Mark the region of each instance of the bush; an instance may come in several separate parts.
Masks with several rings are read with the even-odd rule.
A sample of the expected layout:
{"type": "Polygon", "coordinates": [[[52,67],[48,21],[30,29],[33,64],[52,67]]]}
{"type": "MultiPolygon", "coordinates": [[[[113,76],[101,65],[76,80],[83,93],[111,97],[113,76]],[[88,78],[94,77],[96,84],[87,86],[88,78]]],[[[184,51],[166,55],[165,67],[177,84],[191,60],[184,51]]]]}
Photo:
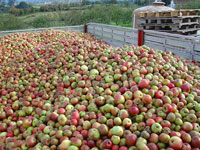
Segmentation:
{"type": "Polygon", "coordinates": [[[199,9],[200,7],[200,0],[196,0],[191,2],[190,2],[186,5],[180,6],[180,8],[189,9],[199,9]]]}
{"type": "Polygon", "coordinates": [[[21,20],[16,17],[12,15],[4,15],[0,16],[1,19],[0,24],[0,30],[4,31],[5,30],[11,30],[22,29],[26,28],[26,27],[22,21],[23,20],[21,20]]]}
{"type": "MultiPolygon", "coordinates": [[[[199,9],[200,7],[200,0],[192,0],[194,1],[190,2],[186,5],[179,5],[178,4],[177,9],[199,9]]],[[[200,11],[199,14],[200,16],[200,11]]]]}
{"type": "Polygon", "coordinates": [[[44,5],[40,7],[40,11],[43,12],[47,12],[48,10],[48,6],[46,5],[44,5]]]}
{"type": "Polygon", "coordinates": [[[10,8],[9,11],[9,13],[17,16],[18,15],[20,14],[20,10],[16,8],[12,7],[14,8],[10,8]]]}
{"type": "Polygon", "coordinates": [[[60,21],[62,21],[66,24],[64,25],[77,25],[84,24],[90,22],[104,23],[106,24],[110,23],[110,16],[108,12],[108,8],[101,6],[96,6],[90,9],[82,10],[73,10],[67,11],[67,12],[63,14],[59,14],[60,21]]]}
{"type": "MultiPolygon", "coordinates": [[[[25,25],[29,28],[51,27],[55,26],[72,25],[76,25],[85,24],[89,22],[93,22],[106,24],[110,24],[127,26],[131,26],[132,22],[132,13],[133,11],[136,7],[133,5],[129,5],[129,7],[124,7],[124,5],[89,5],[91,6],[77,7],[76,8],[76,9],[65,11],[48,12],[41,16],[42,13],[34,14],[39,16],[38,17],[30,16],[27,16],[31,18],[31,19],[27,19],[26,16],[22,18],[24,18],[24,20],[20,20],[15,21],[17,23],[12,23],[14,27],[11,24],[9,28],[17,29],[15,27],[18,25],[19,29],[24,27],[25,25]],[[26,24],[22,26],[22,25],[25,21],[26,24]],[[34,19],[33,21],[32,19],[33,17],[34,19]]],[[[19,14],[18,13],[15,8],[11,11],[13,14],[17,15],[26,15],[27,13],[34,12],[35,8],[31,7],[23,9],[19,9],[19,14]]],[[[55,5],[45,5],[36,9],[40,9],[44,11],[48,11],[48,7],[51,6],[51,8],[55,8],[56,9],[55,5]]],[[[67,9],[60,6],[59,5],[58,9],[67,9]]],[[[14,20],[18,19],[14,18],[14,20]]],[[[10,22],[14,22],[13,20],[10,22]]],[[[3,24],[1,21],[0,23],[3,24]]],[[[23,17],[18,17],[21,18],[23,17]]]]}
{"type": "Polygon", "coordinates": [[[51,21],[48,16],[42,16],[35,18],[31,23],[31,24],[34,28],[49,27],[50,27],[50,21],[51,21]]]}
{"type": "Polygon", "coordinates": [[[15,7],[19,9],[23,9],[27,8],[32,7],[32,6],[23,1],[19,3],[19,4],[15,7]]]}
{"type": "Polygon", "coordinates": [[[24,15],[25,14],[23,9],[20,9],[19,15],[24,15]]]}
{"type": "Polygon", "coordinates": [[[83,13],[82,17],[83,23],[93,22],[102,23],[106,23],[104,24],[110,23],[110,14],[108,12],[109,9],[105,7],[101,6],[97,6],[93,7],[93,8],[89,10],[85,10],[83,13]]]}
{"type": "Polygon", "coordinates": [[[121,24],[126,25],[126,24],[130,26],[130,25],[132,22],[132,13],[135,8],[135,7],[131,6],[133,7],[125,8],[121,7],[121,5],[93,5],[95,6],[91,6],[90,9],[80,10],[71,10],[64,13],[58,13],[59,15],[59,21],[64,22],[66,26],[67,25],[77,25],[84,24],[89,22],[93,22],[100,23],[109,24],[112,22],[117,25],[121,24]]]}

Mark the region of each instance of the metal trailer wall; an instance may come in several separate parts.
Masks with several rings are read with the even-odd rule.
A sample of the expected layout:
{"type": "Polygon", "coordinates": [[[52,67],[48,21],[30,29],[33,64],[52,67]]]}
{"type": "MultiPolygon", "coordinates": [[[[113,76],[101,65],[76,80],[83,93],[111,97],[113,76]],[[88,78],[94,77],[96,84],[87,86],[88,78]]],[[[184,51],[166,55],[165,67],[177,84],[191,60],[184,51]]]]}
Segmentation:
{"type": "MultiPolygon", "coordinates": [[[[68,30],[78,32],[87,32],[93,35],[97,38],[101,39],[112,45],[116,47],[124,45],[137,45],[142,41],[138,41],[138,39],[142,40],[138,36],[138,30],[132,28],[122,27],[110,25],[95,23],[88,23],[87,25],[71,26],[56,27],[48,28],[28,29],[24,30],[4,31],[0,31],[0,36],[12,33],[25,32],[33,32],[45,30],[68,30]]],[[[175,55],[184,57],[188,59],[195,59],[200,62],[200,37],[188,36],[181,35],[169,33],[155,31],[149,30],[144,30],[142,36],[143,34],[143,44],[154,49],[159,49],[163,51],[170,51],[174,53],[175,55]]]]}
{"type": "MultiPolygon", "coordinates": [[[[200,37],[188,36],[163,32],[154,31],[150,30],[144,30],[143,33],[143,44],[154,49],[158,49],[164,51],[170,51],[174,53],[175,55],[184,57],[188,59],[194,59],[200,61],[200,37]]],[[[138,36],[138,31],[137,29],[122,27],[110,25],[101,24],[93,23],[89,23],[87,24],[88,32],[90,33],[94,35],[94,36],[103,40],[114,46],[119,46],[127,44],[128,45],[138,45],[138,39],[140,39],[138,36]]]]}
{"type": "Polygon", "coordinates": [[[161,49],[159,50],[166,51],[170,51],[174,53],[175,55],[184,57],[188,59],[195,59],[199,61],[200,61],[200,37],[188,36],[181,35],[155,31],[145,30],[144,33],[144,45],[146,45],[152,48],[161,49]]]}
{"type": "Polygon", "coordinates": [[[112,45],[118,47],[118,46],[127,45],[137,45],[138,43],[138,33],[137,29],[116,26],[103,24],[93,23],[88,23],[87,26],[87,32],[91,33],[93,35],[98,38],[103,40],[112,45]]]}
{"type": "Polygon", "coordinates": [[[34,32],[46,30],[56,30],[71,31],[80,32],[84,32],[84,25],[80,25],[76,26],[66,26],[56,27],[44,28],[28,29],[16,30],[4,31],[0,31],[0,36],[1,36],[13,33],[17,33],[30,32],[34,32]]]}

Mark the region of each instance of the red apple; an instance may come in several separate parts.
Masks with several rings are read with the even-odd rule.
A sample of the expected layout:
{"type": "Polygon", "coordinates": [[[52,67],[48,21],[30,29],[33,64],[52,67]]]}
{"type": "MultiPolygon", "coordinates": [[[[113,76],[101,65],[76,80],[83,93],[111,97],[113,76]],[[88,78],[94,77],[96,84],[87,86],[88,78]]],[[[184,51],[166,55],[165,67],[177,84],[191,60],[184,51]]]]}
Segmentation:
{"type": "Polygon", "coordinates": [[[158,148],[156,144],[154,143],[148,143],[147,145],[149,149],[150,150],[158,150],[158,148]]]}
{"type": "Polygon", "coordinates": [[[183,143],[183,145],[182,150],[191,150],[192,149],[190,145],[191,144],[185,143],[183,143]]]}
{"type": "Polygon", "coordinates": [[[191,91],[190,90],[190,85],[187,83],[185,83],[181,85],[181,87],[182,91],[187,92],[191,91]]]}
{"type": "Polygon", "coordinates": [[[144,95],[142,99],[142,100],[144,103],[145,104],[151,104],[152,102],[152,97],[149,95],[144,95]]]}
{"type": "Polygon", "coordinates": [[[137,140],[137,136],[135,134],[131,134],[127,136],[126,139],[126,145],[130,147],[131,146],[135,145],[135,144],[137,140]]]}
{"type": "Polygon", "coordinates": [[[166,104],[163,105],[163,108],[164,112],[169,113],[173,111],[173,109],[172,105],[166,103],[166,104]]]}
{"type": "Polygon", "coordinates": [[[192,142],[191,143],[193,147],[200,148],[200,137],[198,136],[193,136],[192,138],[192,142]]]}
{"type": "Polygon", "coordinates": [[[153,123],[154,124],[155,123],[154,119],[147,119],[146,121],[146,125],[151,127],[153,123]]]}
{"type": "Polygon", "coordinates": [[[156,90],[155,97],[158,98],[162,98],[164,96],[164,92],[160,90],[158,90],[157,92],[156,90]]]}
{"type": "Polygon", "coordinates": [[[157,143],[159,141],[159,137],[156,133],[152,133],[150,136],[149,141],[153,143],[157,143]]]}
{"type": "Polygon", "coordinates": [[[138,84],[139,88],[148,88],[149,84],[149,80],[147,79],[142,79],[138,84]]]}
{"type": "Polygon", "coordinates": [[[128,111],[131,116],[136,115],[139,113],[139,110],[137,106],[134,106],[130,108],[129,107],[128,111]]]}
{"type": "Polygon", "coordinates": [[[176,150],[181,150],[183,146],[183,142],[182,141],[179,137],[175,136],[174,136],[170,138],[169,143],[170,147],[175,149],[176,150]]]}
{"type": "Polygon", "coordinates": [[[112,141],[108,139],[107,139],[103,141],[103,147],[104,149],[108,149],[112,148],[112,141]]]}

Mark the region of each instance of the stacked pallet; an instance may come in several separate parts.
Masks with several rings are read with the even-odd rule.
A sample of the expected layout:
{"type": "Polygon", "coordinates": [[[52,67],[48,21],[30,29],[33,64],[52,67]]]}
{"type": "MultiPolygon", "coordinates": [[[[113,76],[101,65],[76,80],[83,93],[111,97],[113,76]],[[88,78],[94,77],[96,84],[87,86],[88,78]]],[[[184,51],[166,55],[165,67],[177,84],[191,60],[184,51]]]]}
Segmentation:
{"type": "Polygon", "coordinates": [[[199,18],[198,14],[199,10],[171,10],[169,11],[153,11],[147,12],[149,11],[143,12],[139,12],[141,13],[136,14],[135,19],[135,27],[140,29],[153,30],[163,31],[180,33],[181,34],[192,35],[197,34],[199,23],[199,18]]]}

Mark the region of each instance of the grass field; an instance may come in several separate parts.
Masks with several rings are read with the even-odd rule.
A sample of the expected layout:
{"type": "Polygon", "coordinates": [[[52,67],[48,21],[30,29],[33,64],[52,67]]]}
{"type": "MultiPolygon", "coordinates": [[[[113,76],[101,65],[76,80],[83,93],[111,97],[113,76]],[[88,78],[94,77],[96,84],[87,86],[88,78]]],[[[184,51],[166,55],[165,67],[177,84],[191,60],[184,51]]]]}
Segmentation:
{"type": "Polygon", "coordinates": [[[19,19],[23,19],[26,23],[27,22],[31,21],[37,18],[42,16],[57,17],[59,15],[63,15],[71,10],[67,10],[65,11],[61,11],[47,12],[38,12],[22,16],[18,16],[19,19]]]}
{"type": "MultiPolygon", "coordinates": [[[[67,10],[58,11],[46,12],[37,12],[20,16],[16,16],[8,14],[0,14],[0,20],[2,20],[0,23],[0,30],[8,30],[25,29],[36,28],[47,27],[68,26],[84,24],[90,22],[109,24],[122,26],[125,27],[131,27],[132,19],[132,13],[135,8],[134,6],[129,8],[125,7],[121,7],[120,5],[116,5],[104,6],[96,5],[94,6],[87,6],[79,7],[79,9],[75,7],[70,8],[67,10]]],[[[38,6],[33,6],[36,7],[40,7],[38,6]]]]}
{"type": "MultiPolygon", "coordinates": [[[[48,26],[62,26],[66,25],[64,21],[60,20],[59,16],[63,16],[69,11],[58,11],[56,12],[37,12],[35,13],[22,16],[17,16],[18,19],[22,21],[25,27],[29,29],[31,28],[35,28],[34,25],[31,25],[37,20],[43,18],[48,18],[50,19],[46,21],[50,23],[48,23],[48,26]]],[[[43,27],[45,26],[40,26],[43,27]]]]}

